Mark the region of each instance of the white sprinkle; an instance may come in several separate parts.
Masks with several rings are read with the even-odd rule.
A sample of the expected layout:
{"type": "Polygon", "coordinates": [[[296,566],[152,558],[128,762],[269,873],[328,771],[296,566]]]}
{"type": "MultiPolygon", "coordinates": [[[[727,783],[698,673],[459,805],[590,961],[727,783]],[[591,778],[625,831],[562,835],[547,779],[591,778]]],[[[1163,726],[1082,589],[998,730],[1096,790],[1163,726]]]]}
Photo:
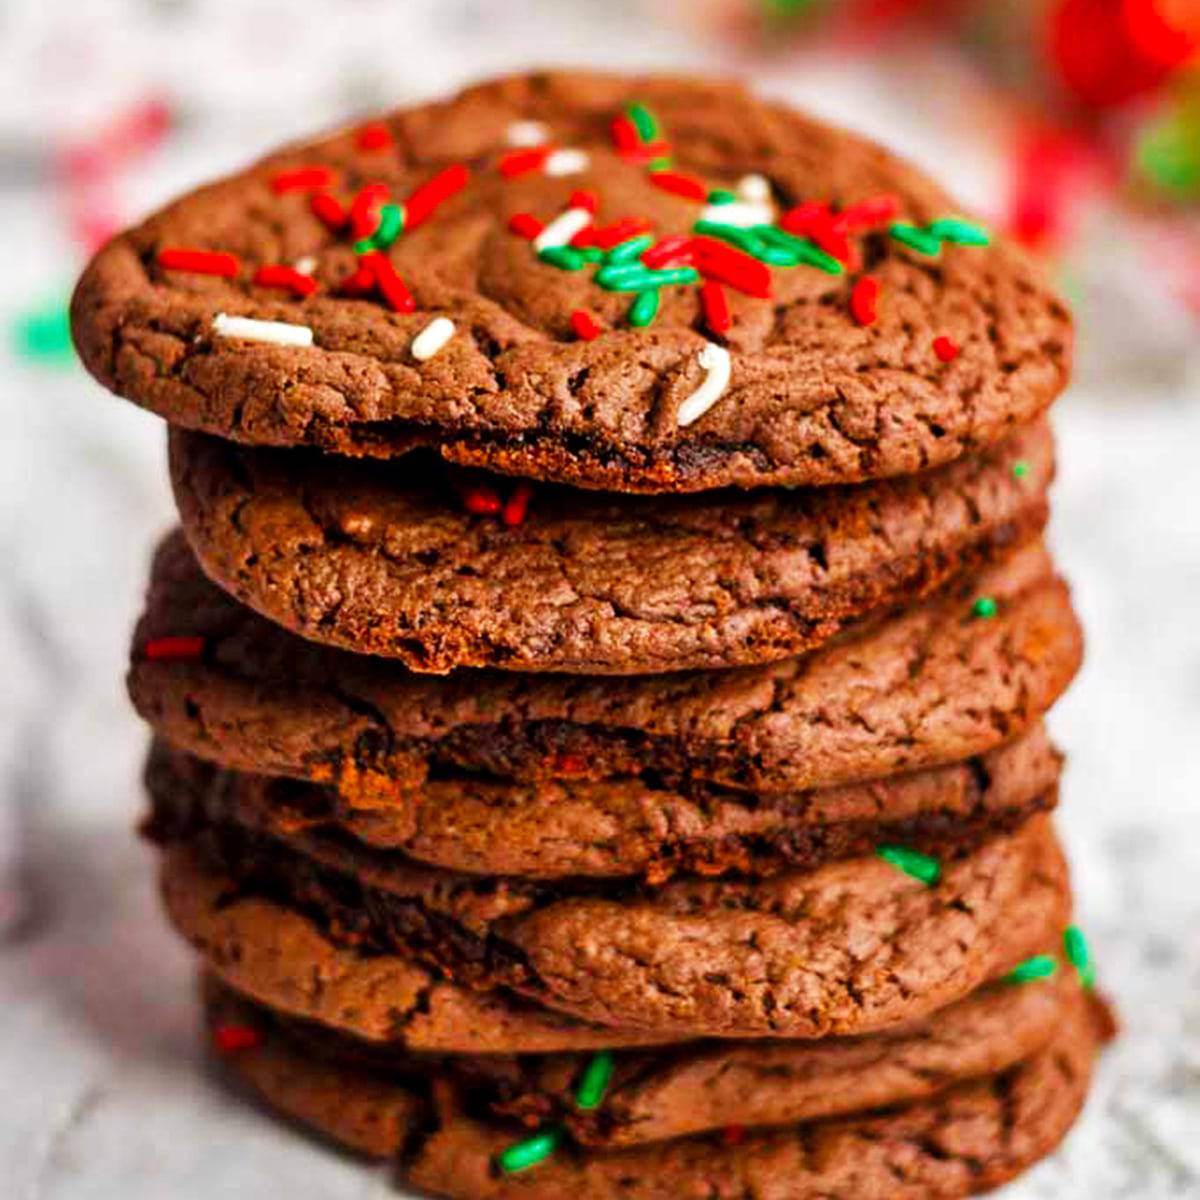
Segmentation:
{"type": "Polygon", "coordinates": [[[217,336],[244,339],[281,345],[302,346],[313,346],[313,330],[307,326],[275,321],[260,320],[220,313],[213,319],[213,330],[217,336]]]}
{"type": "Polygon", "coordinates": [[[747,202],[734,202],[721,205],[707,205],[702,209],[700,219],[713,222],[741,227],[751,227],[755,225],[773,223],[774,213],[772,205],[747,202]]]}
{"type": "Polygon", "coordinates": [[[731,360],[728,350],[714,343],[707,343],[698,355],[698,363],[706,372],[706,376],[698,388],[680,404],[677,414],[677,425],[682,428],[694,423],[712,407],[728,387],[731,375],[731,360]]]}
{"type": "Polygon", "coordinates": [[[738,181],[735,190],[742,200],[753,203],[765,203],[771,199],[771,184],[762,174],[747,174],[738,181]]]}
{"type": "Polygon", "coordinates": [[[317,264],[317,260],[314,256],[308,255],[295,260],[293,264],[293,268],[302,274],[311,275],[316,268],[317,264]]]}
{"type": "Polygon", "coordinates": [[[563,176],[582,173],[587,170],[590,164],[589,155],[583,150],[571,148],[552,151],[547,157],[544,164],[544,173],[549,176],[563,176]]]}
{"type": "Polygon", "coordinates": [[[543,144],[549,139],[549,131],[543,123],[532,120],[518,120],[511,123],[506,129],[506,138],[508,145],[516,147],[531,147],[543,144]]]}
{"type": "Polygon", "coordinates": [[[576,235],[592,223],[593,215],[585,208],[569,208],[549,223],[533,241],[533,249],[538,252],[547,248],[567,245],[576,235]]]}
{"type": "Polygon", "coordinates": [[[425,361],[436,355],[448,342],[455,333],[455,323],[447,317],[437,317],[416,335],[410,347],[413,357],[419,361],[425,361]]]}

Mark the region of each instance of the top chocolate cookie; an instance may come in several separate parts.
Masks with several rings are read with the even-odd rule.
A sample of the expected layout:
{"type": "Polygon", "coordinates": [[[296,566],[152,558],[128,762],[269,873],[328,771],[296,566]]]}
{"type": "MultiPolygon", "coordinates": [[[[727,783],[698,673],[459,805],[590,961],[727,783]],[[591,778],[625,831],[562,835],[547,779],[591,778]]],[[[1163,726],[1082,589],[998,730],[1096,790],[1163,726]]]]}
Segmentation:
{"type": "Polygon", "coordinates": [[[912,473],[992,443],[1045,408],[1068,378],[1072,323],[1064,306],[1020,253],[967,219],[936,185],[872,143],[753,97],[732,83],[569,73],[509,77],[278,153],[241,174],[193,193],[111,242],[89,266],[73,298],[73,328],[82,359],[103,384],[181,425],[244,441],[387,457],[429,443],[450,460],[529,477],[628,492],[692,491],[719,486],[830,484],[912,473]]]}

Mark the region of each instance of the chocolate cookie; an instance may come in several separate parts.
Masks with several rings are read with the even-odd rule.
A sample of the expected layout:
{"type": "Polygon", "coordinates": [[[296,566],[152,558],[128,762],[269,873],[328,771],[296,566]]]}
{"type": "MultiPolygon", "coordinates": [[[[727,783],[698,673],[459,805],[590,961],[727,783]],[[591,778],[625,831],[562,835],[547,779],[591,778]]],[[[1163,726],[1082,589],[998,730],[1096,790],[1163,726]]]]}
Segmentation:
{"type": "Polygon", "coordinates": [[[463,510],[454,478],[438,461],[417,455],[398,467],[282,451],[254,450],[179,430],[171,438],[172,477],[185,533],[209,576],[249,606],[308,639],[396,659],[415,670],[441,672],[460,666],[634,674],[772,661],[812,649],[853,619],[928,593],[959,571],[976,568],[1042,529],[1047,515],[1046,491],[1054,469],[1049,428],[1037,423],[994,448],[922,476],[832,489],[709,494],[647,501],[546,486],[539,489],[520,525],[463,510]]]}
{"type": "MultiPolygon", "coordinates": [[[[447,1078],[435,1078],[430,1095],[366,1070],[322,1060],[266,1020],[265,1034],[252,1045],[226,1058],[228,1068],[273,1106],[365,1156],[396,1159],[403,1183],[454,1200],[506,1200],[510,1197],[556,1200],[571,1194],[604,1200],[671,1200],[698,1195],[720,1200],[851,1200],[874,1195],[916,1200],[948,1200],[996,1187],[1053,1150],[1074,1121],[1084,1101],[1096,1052],[1112,1028],[1103,1004],[1077,992],[1049,1044],[1013,1066],[891,1110],[746,1133],[731,1124],[725,1136],[699,1135],[616,1150],[588,1150],[564,1142],[545,1161],[517,1174],[499,1168],[500,1154],[529,1133],[472,1114],[469,1095],[447,1078]]],[[[218,995],[211,1003],[209,1021],[217,1029],[221,1021],[265,1020],[258,1012],[218,995]]]]}
{"type": "Polygon", "coordinates": [[[147,610],[136,632],[129,687],[138,711],[172,744],[236,769],[329,781],[358,802],[389,796],[434,772],[462,768],[518,779],[572,776],[594,779],[651,772],[693,777],[756,792],[807,790],[965,760],[1011,740],[1031,725],[1063,691],[1079,665],[1082,638],[1067,593],[1041,546],[1027,547],[993,568],[889,619],[846,634],[805,657],[761,667],[649,677],[596,679],[463,672],[442,680],[411,674],[397,664],[330,649],[295,638],[236,604],[206,580],[177,536],[166,542],[155,559],[147,610]]]}
{"type": "MultiPolygon", "coordinates": [[[[460,875],[327,840],[307,839],[302,847],[229,822],[183,835],[183,844],[197,847],[213,871],[235,880],[240,894],[267,896],[312,917],[331,939],[369,952],[414,957],[460,983],[486,990],[501,987],[582,1020],[663,1035],[812,1037],[870,1032],[920,1017],[959,998],[1050,940],[1067,924],[1070,904],[1065,864],[1047,819],[1036,816],[1015,834],[996,837],[971,853],[942,862],[936,883],[872,856],[757,880],[677,879],[656,890],[628,884],[536,881],[460,875]]],[[[170,817],[154,827],[170,831],[170,817]]]]}
{"type": "Polygon", "coordinates": [[[682,790],[637,777],[595,782],[583,780],[518,784],[465,775],[433,780],[369,809],[352,807],[334,789],[290,779],[229,771],[158,742],[150,757],[145,778],[159,818],[178,834],[204,824],[228,820],[302,844],[311,838],[350,836],[379,851],[398,851],[418,861],[456,871],[541,878],[642,876],[658,884],[680,871],[716,876],[732,870],[759,875],[870,853],[881,843],[906,845],[931,856],[973,845],[990,835],[1013,830],[1033,813],[1055,807],[1060,760],[1039,724],[1020,739],[967,762],[874,781],[795,794],[752,794],[690,784],[682,790]]]}
{"type": "MultiPolygon", "coordinates": [[[[1021,985],[1006,981],[993,983],[926,1019],[892,1033],[811,1041],[696,1042],[667,1048],[610,1052],[601,1103],[586,1108],[576,1103],[581,1084],[596,1067],[595,1054],[427,1056],[375,1046],[244,1003],[231,1017],[269,1037],[280,1024],[288,1037],[306,1047],[314,1059],[362,1067],[417,1086],[433,1070],[445,1072],[470,1091],[474,1111],[535,1126],[562,1123],[577,1143],[597,1149],[633,1145],[728,1128],[734,1114],[741,1130],[777,1126],[896,1106],[931,1096],[961,1081],[1007,1070],[1048,1045],[1079,1006],[1081,984],[1075,972],[1060,962],[1053,976],[1021,985]]],[[[230,1006],[235,996],[214,980],[208,988],[230,1006]]]]}
{"type": "Polygon", "coordinates": [[[181,425],[242,441],[389,456],[429,443],[450,461],[614,491],[689,491],[728,485],[843,483],[914,472],[1000,440],[1048,406],[1068,377],[1072,329],[1067,311],[1025,255],[961,217],[952,199],[913,169],[869,141],[753,97],[734,83],[573,73],[515,76],[283,151],[243,173],[193,193],[106,245],[80,280],[72,306],[74,337],[85,364],[104,385],[181,425]],[[513,148],[532,133],[544,143],[513,148]]]}
{"type": "Polygon", "coordinates": [[[208,970],[240,993],[293,1017],[306,1019],[391,1049],[456,1054],[539,1053],[658,1044],[672,1040],[649,1033],[594,1026],[542,1008],[503,991],[484,992],[456,985],[405,956],[368,954],[335,944],[302,914],[262,897],[241,895],[231,878],[215,873],[187,846],[168,847],[163,856],[161,883],[165,909],[174,927],[203,956],[208,970]]]}
{"type": "MultiPolygon", "coordinates": [[[[667,1044],[688,1039],[686,1032],[673,1035],[588,1024],[538,1006],[502,988],[486,993],[440,978],[405,955],[367,952],[357,947],[337,944],[310,918],[283,903],[241,891],[231,877],[218,873],[191,847],[180,845],[164,850],[161,880],[166,910],[173,925],[203,956],[206,968],[233,989],[278,1012],[348,1035],[357,1043],[375,1044],[391,1053],[412,1051],[478,1055],[551,1053],[667,1044]]],[[[1002,939],[995,956],[1002,972],[1057,938],[1051,915],[1042,930],[1032,931],[1025,920],[996,931],[1002,939]]]]}

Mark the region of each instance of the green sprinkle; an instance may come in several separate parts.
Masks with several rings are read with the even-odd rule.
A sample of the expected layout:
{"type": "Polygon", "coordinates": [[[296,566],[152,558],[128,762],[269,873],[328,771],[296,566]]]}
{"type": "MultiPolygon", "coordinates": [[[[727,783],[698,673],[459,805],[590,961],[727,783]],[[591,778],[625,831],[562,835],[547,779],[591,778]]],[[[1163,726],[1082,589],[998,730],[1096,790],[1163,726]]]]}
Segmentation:
{"type": "Polygon", "coordinates": [[[911,248],[923,254],[930,256],[936,256],[941,250],[941,240],[933,234],[916,226],[905,223],[896,223],[891,226],[889,232],[894,239],[911,248]]]}
{"type": "Polygon", "coordinates": [[[604,267],[594,275],[595,282],[609,291],[634,291],[641,292],[666,286],[696,284],[700,278],[699,274],[694,268],[686,267],[658,270],[650,270],[639,264],[622,264],[614,268],[604,267]]]}
{"type": "Polygon", "coordinates": [[[1050,955],[1043,954],[1034,956],[1025,960],[1012,970],[1005,978],[1006,982],[1014,984],[1020,984],[1048,978],[1054,975],[1058,966],[1056,959],[1050,955]]]}
{"type": "Polygon", "coordinates": [[[799,265],[802,259],[796,252],[786,248],[760,241],[755,255],[762,261],[772,266],[793,267],[799,265]]]}
{"type": "Polygon", "coordinates": [[[532,1136],[507,1148],[498,1155],[497,1160],[500,1169],[507,1174],[518,1173],[541,1163],[554,1153],[563,1140],[564,1132],[561,1126],[551,1125],[540,1130],[532,1136]]]}
{"type": "Polygon", "coordinates": [[[598,263],[603,261],[606,253],[598,247],[592,246],[579,248],[577,252],[581,255],[584,260],[589,263],[598,263]]]}
{"type": "Polygon", "coordinates": [[[673,166],[673,159],[668,156],[663,156],[650,161],[648,165],[648,170],[652,172],[668,170],[673,166]]]}
{"type": "Polygon", "coordinates": [[[944,218],[932,222],[927,229],[928,233],[941,240],[963,245],[986,246],[990,241],[990,235],[987,230],[976,224],[960,218],[944,218]]]}
{"type": "Polygon", "coordinates": [[[1077,926],[1071,925],[1064,932],[1063,939],[1064,951],[1068,960],[1078,973],[1082,986],[1089,990],[1095,986],[1095,972],[1089,948],[1085,936],[1077,926]]]}
{"type": "Polygon", "coordinates": [[[620,264],[637,260],[642,254],[654,244],[655,238],[650,234],[645,234],[628,239],[609,250],[606,256],[606,263],[611,264],[620,264]]]}
{"type": "Polygon", "coordinates": [[[939,860],[909,848],[897,845],[883,845],[877,848],[876,853],[879,858],[929,886],[936,884],[940,878],[941,870],[939,860]]]}
{"type": "Polygon", "coordinates": [[[359,240],[354,246],[355,253],[360,254],[389,247],[402,232],[404,225],[404,211],[402,206],[394,203],[386,203],[381,206],[379,222],[374,233],[370,237],[359,240]]]}
{"type": "Polygon", "coordinates": [[[48,363],[65,363],[73,360],[74,355],[70,332],[69,312],[66,304],[56,299],[50,303],[19,315],[13,323],[12,332],[15,352],[23,359],[48,363]]]}
{"type": "Polygon", "coordinates": [[[696,233],[714,237],[727,242],[757,257],[762,247],[762,240],[751,231],[742,227],[720,222],[702,220],[695,223],[693,228],[696,233]]]}
{"type": "MultiPolygon", "coordinates": [[[[796,236],[773,225],[758,225],[750,228],[752,233],[768,244],[791,252],[794,263],[782,265],[795,265],[802,262],[823,270],[830,274],[841,274],[844,266],[836,259],[821,249],[809,239],[796,236]]],[[[764,257],[764,261],[773,261],[764,257]]]]}
{"type": "Polygon", "coordinates": [[[611,1080],[615,1063],[614,1057],[611,1051],[604,1050],[597,1053],[592,1057],[585,1070],[575,1093],[575,1103],[577,1108],[588,1111],[598,1108],[603,1100],[611,1080]]]}
{"type": "Polygon", "coordinates": [[[569,246],[551,246],[541,250],[538,255],[539,259],[562,270],[575,271],[583,269],[587,261],[579,251],[569,246]]]}
{"type": "Polygon", "coordinates": [[[651,271],[647,273],[654,287],[697,284],[700,280],[700,273],[693,267],[679,267],[651,271]]]}
{"type": "Polygon", "coordinates": [[[626,286],[631,280],[644,280],[649,274],[649,269],[639,262],[605,265],[598,270],[593,278],[596,283],[607,290],[642,290],[635,286],[631,288],[626,286]]]}
{"type": "Polygon", "coordinates": [[[997,601],[991,596],[982,596],[976,599],[972,608],[973,616],[980,619],[990,619],[996,616],[998,609],[997,601]]]}
{"type": "Polygon", "coordinates": [[[709,193],[706,199],[708,204],[719,206],[734,203],[738,200],[736,193],[727,189],[715,189],[709,193]]]}
{"type": "Polygon", "coordinates": [[[1023,460],[1019,460],[1012,466],[1012,473],[1013,477],[1019,480],[1027,477],[1030,471],[1030,467],[1027,461],[1023,460]]]}
{"type": "Polygon", "coordinates": [[[659,293],[655,290],[646,290],[640,292],[630,307],[628,314],[629,323],[636,327],[646,327],[653,322],[658,312],[660,301],[659,293]]]}
{"type": "Polygon", "coordinates": [[[657,136],[658,128],[656,120],[647,108],[642,103],[632,103],[626,110],[628,116],[635,126],[643,142],[650,142],[657,136]]]}

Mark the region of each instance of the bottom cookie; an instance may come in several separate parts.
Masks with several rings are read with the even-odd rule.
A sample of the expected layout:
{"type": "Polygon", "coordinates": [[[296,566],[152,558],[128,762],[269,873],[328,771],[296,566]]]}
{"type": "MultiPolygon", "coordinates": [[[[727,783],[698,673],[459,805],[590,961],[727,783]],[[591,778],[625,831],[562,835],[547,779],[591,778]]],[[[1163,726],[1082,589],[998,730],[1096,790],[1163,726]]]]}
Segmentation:
{"type": "Polygon", "coordinates": [[[237,1034],[246,1030],[241,1047],[226,1057],[229,1067],[270,1105],[348,1148],[375,1158],[395,1158],[403,1183],[448,1200],[559,1200],[567,1195],[603,1200],[859,1200],[874,1197],[929,1200],[970,1195],[1000,1185],[1052,1151],[1073,1123],[1085,1099],[1095,1053],[1112,1028],[1104,1003],[1083,992],[1067,1011],[1051,1044],[1010,1069],[946,1089],[933,1097],[892,1110],[750,1133],[733,1124],[720,1133],[599,1152],[582,1149],[559,1132],[547,1132],[544,1157],[530,1144],[523,1171],[504,1151],[530,1139],[530,1130],[477,1117],[469,1092],[446,1076],[435,1076],[427,1092],[419,1093],[359,1067],[339,1064],[315,1055],[278,1025],[261,1034],[264,1015],[214,984],[208,991],[208,1018],[217,1044],[237,1045],[237,1034]]]}

